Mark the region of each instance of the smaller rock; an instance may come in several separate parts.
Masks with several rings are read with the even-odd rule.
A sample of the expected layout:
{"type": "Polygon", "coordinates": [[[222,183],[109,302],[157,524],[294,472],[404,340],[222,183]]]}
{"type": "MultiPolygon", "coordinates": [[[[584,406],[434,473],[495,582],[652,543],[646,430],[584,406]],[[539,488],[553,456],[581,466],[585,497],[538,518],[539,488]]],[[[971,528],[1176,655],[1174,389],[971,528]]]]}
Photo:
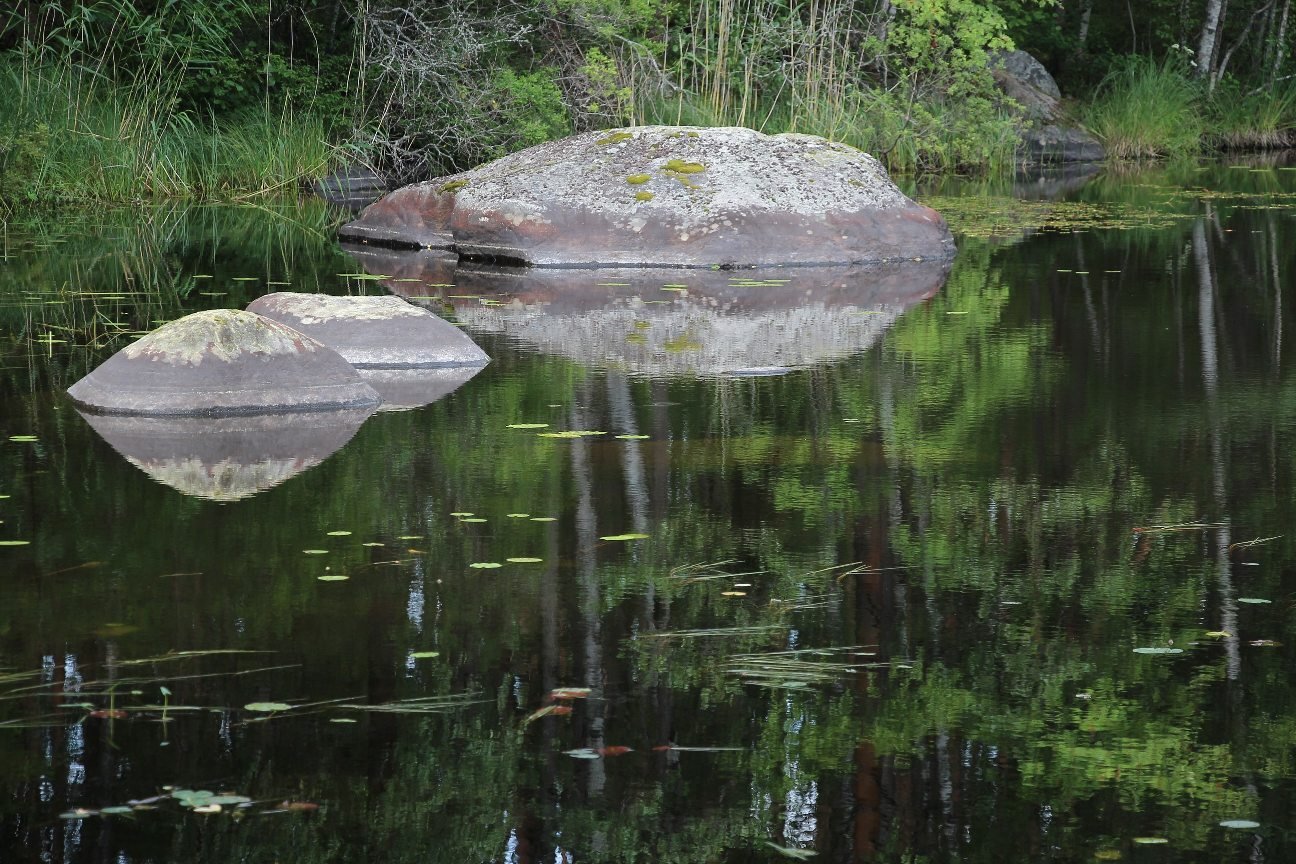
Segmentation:
{"type": "Polygon", "coordinates": [[[465,333],[436,315],[395,296],[342,296],[279,292],[263,296],[248,306],[248,311],[267,317],[308,335],[333,349],[354,366],[364,368],[480,367],[488,364],[489,358],[465,333]]]}
{"type": "Polygon", "coordinates": [[[381,198],[390,188],[387,179],[371,169],[351,165],[310,184],[313,192],[330,203],[353,211],[357,211],[381,198]]]}
{"type": "Polygon", "coordinates": [[[991,57],[990,70],[999,89],[1018,105],[1019,129],[1018,157],[1024,162],[1037,164],[1052,163],[1097,162],[1106,158],[1105,148],[1096,137],[1065,115],[1061,105],[1061,93],[1054,79],[1040,62],[1025,51],[998,52],[991,57]]]}
{"type": "Polygon", "coordinates": [[[212,416],[372,407],[377,405],[380,397],[337,352],[283,324],[246,311],[212,310],[189,315],[166,324],[115,354],[67,391],[74,401],[90,411],[113,414],[178,416],[212,416]]]}

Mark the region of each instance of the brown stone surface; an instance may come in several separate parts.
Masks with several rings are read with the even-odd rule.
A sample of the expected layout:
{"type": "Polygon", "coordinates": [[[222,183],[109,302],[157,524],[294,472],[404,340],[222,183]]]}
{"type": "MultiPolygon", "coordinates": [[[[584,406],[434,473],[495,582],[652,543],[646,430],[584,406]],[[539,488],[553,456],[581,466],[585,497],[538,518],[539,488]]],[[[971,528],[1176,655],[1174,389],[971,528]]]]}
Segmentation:
{"type": "Polygon", "coordinates": [[[240,500],[272,487],[316,465],[347,443],[373,409],[348,410],[212,418],[204,417],[158,417],[82,414],[85,420],[123,457],[158,481],[187,495],[221,501],[240,500]]]}
{"type": "Polygon", "coordinates": [[[747,266],[847,264],[924,258],[944,260],[953,256],[954,242],[941,215],[903,196],[874,158],[849,146],[806,135],[767,136],[749,129],[652,126],[586,133],[530,148],[467,172],[398,189],[372,205],[339,232],[343,240],[387,245],[451,249],[461,255],[556,267],[607,266],[743,267],[747,266]]]}
{"type": "Polygon", "coordinates": [[[252,302],[246,310],[280,322],[311,337],[338,352],[347,361],[357,368],[416,368],[482,366],[489,362],[489,357],[460,329],[426,310],[394,296],[346,296],[279,292],[266,295],[252,302]]]}
{"type": "Polygon", "coordinates": [[[189,415],[214,416],[377,406],[379,396],[340,355],[313,339],[278,322],[245,311],[215,310],[191,314],[165,325],[115,354],[69,389],[68,393],[79,406],[100,413],[147,415],[189,415]]]}

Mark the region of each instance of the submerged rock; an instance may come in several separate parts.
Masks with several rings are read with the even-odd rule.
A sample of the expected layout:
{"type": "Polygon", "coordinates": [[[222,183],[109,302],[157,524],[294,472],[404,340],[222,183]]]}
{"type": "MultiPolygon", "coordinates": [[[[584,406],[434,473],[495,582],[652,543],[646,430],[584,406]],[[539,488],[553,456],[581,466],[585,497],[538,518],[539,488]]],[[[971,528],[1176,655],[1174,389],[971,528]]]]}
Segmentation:
{"type": "Polygon", "coordinates": [[[395,296],[345,296],[279,292],[266,295],[252,302],[246,310],[282,323],[317,340],[336,351],[353,366],[369,368],[481,367],[489,362],[489,357],[461,330],[432,313],[395,296]]]}
{"type": "Polygon", "coordinates": [[[236,310],[215,310],[191,314],[166,324],[115,354],[67,391],[74,401],[89,410],[109,414],[211,416],[371,407],[378,405],[379,395],[362,380],[354,368],[336,352],[308,336],[285,325],[253,313],[236,310]]]}
{"type": "Polygon", "coordinates": [[[373,412],[373,408],[332,411],[213,418],[82,415],[93,429],[126,459],[158,481],[186,495],[219,501],[235,501],[269,489],[316,465],[345,445],[373,412]]]}
{"type": "Polygon", "coordinates": [[[770,136],[748,129],[651,126],[581,134],[524,150],[466,172],[398,189],[365,209],[358,219],[339,230],[343,239],[391,246],[454,249],[459,255],[545,266],[644,266],[719,267],[844,264],[924,258],[945,260],[955,252],[952,237],[941,215],[906,198],[874,158],[846,145],[796,133],[770,136]]]}

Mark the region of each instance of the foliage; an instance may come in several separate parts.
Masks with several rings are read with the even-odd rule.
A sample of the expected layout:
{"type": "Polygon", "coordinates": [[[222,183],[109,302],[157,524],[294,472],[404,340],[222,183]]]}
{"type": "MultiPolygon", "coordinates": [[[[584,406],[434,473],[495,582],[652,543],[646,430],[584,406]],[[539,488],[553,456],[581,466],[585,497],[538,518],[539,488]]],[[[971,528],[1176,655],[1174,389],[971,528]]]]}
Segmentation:
{"type": "Polygon", "coordinates": [[[1201,108],[1203,97],[1200,85],[1189,76],[1182,63],[1173,58],[1159,64],[1142,57],[1130,57],[1105,79],[1087,112],[1087,124],[1104,142],[1110,155],[1120,159],[1137,159],[1192,156],[1198,153],[1202,146],[1205,129],[1201,108]]]}

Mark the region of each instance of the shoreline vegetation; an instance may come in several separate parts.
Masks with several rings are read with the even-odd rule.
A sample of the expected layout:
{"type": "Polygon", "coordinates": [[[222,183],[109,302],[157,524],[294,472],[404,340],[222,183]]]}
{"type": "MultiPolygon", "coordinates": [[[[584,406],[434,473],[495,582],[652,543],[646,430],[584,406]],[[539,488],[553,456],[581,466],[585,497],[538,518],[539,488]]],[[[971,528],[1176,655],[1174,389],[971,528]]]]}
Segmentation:
{"type": "Polygon", "coordinates": [[[1151,2],[1138,25],[1100,0],[1061,5],[1051,0],[805,0],[704,0],[682,5],[651,0],[522,0],[511,4],[458,2],[433,10],[389,0],[242,0],[223,4],[186,0],[23,0],[0,16],[0,213],[57,204],[240,200],[281,194],[342,165],[370,165],[399,183],[464,169],[521,148],[586,129],[642,124],[742,125],[768,132],[800,131],[842,141],[876,155],[891,172],[1002,175],[1013,171],[1019,121],[988,70],[994,52],[1018,47],[1043,60],[1071,97],[1067,112],[1102,139],[1112,160],[1189,159],[1217,151],[1296,146],[1296,71],[1287,44],[1291,0],[1237,0],[1223,13],[1217,0],[1189,3],[1151,2]]]}

